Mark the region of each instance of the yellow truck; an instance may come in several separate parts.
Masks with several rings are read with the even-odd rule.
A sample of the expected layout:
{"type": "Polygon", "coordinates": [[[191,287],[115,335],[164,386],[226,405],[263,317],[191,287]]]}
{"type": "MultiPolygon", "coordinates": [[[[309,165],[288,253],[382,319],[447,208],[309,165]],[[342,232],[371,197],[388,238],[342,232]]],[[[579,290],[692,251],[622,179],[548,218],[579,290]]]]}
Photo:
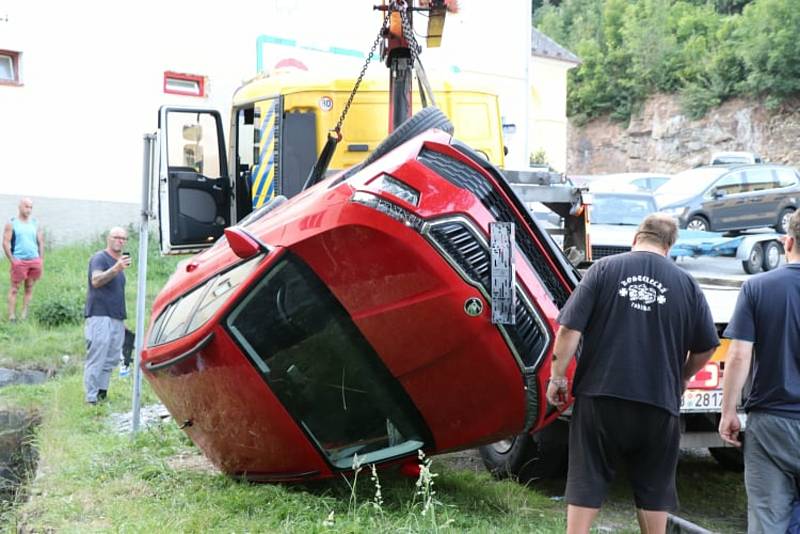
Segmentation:
{"type": "MultiPolygon", "coordinates": [[[[159,115],[160,159],[158,192],[162,253],[187,252],[204,248],[222,235],[222,230],[278,195],[290,197],[300,192],[330,132],[334,127],[354,87],[355,80],[293,69],[288,69],[257,77],[245,83],[235,92],[231,111],[227,155],[221,116],[217,111],[179,107],[162,107],[159,115]]],[[[451,120],[460,139],[477,150],[496,166],[503,167],[504,153],[498,96],[479,84],[460,75],[450,79],[437,78],[431,85],[438,106],[451,120]]],[[[329,166],[329,174],[363,161],[388,132],[389,81],[365,78],[362,82],[341,129],[342,138],[329,166]]],[[[414,110],[423,106],[414,92],[414,110]]]]}

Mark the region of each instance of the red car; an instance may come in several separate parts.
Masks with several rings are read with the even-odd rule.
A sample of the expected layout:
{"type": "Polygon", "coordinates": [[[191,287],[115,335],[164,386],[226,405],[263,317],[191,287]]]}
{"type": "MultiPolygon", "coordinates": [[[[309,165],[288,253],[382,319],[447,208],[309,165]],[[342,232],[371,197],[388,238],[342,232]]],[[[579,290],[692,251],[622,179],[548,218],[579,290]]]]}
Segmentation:
{"type": "Polygon", "coordinates": [[[489,444],[517,434],[539,430],[559,415],[544,399],[558,310],[577,283],[576,273],[546,233],[540,229],[498,171],[479,155],[450,136],[447,119],[436,110],[418,114],[388,137],[364,163],[309,188],[289,200],[278,197],[233,227],[210,249],[182,264],[155,301],[141,368],[159,397],[188,435],[223,472],[253,480],[294,481],[329,477],[352,468],[356,455],[361,463],[392,464],[416,458],[418,448],[428,455],[489,444]],[[493,322],[492,252],[491,223],[514,223],[512,275],[514,324],[493,322]]]}

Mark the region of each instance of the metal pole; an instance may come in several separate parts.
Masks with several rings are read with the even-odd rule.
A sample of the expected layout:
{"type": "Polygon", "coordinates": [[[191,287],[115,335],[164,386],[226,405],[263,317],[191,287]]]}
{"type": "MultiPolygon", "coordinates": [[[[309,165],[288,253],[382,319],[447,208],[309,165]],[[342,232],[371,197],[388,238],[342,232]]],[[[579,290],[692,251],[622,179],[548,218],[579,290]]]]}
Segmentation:
{"type": "Polygon", "coordinates": [[[150,188],[152,181],[154,147],[156,136],[152,134],[144,134],[142,195],[141,216],[139,231],[139,246],[136,315],[135,348],[133,367],[132,435],[138,432],[140,424],[141,370],[140,371],[141,355],[144,340],[147,263],[150,210],[150,188]]]}
{"type": "Polygon", "coordinates": [[[524,5],[526,12],[522,20],[525,21],[526,30],[525,71],[525,104],[524,111],[525,115],[524,134],[524,139],[525,151],[523,155],[525,164],[522,167],[530,167],[530,130],[531,110],[532,88],[532,75],[531,71],[532,55],[532,0],[525,0],[524,5]]]}

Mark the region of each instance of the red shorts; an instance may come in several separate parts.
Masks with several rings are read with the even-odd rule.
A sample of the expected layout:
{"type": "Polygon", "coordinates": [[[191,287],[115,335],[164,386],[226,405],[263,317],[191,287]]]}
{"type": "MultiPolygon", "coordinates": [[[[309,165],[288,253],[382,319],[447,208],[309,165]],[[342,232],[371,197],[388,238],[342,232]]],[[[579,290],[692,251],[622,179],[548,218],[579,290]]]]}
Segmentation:
{"type": "Polygon", "coordinates": [[[11,265],[10,275],[12,284],[18,284],[25,280],[36,281],[41,277],[43,269],[42,268],[43,263],[41,258],[37,258],[30,260],[15,260],[11,265]]]}

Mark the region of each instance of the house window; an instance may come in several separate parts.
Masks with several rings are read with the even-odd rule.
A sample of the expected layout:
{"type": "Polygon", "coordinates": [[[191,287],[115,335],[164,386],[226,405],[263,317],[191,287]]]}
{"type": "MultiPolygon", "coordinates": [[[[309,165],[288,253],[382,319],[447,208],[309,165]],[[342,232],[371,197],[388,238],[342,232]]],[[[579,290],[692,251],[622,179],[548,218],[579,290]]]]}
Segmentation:
{"type": "Polygon", "coordinates": [[[13,85],[20,85],[19,64],[20,53],[18,52],[4,50],[0,50],[0,84],[13,85]]]}
{"type": "Polygon", "coordinates": [[[204,76],[166,71],[165,70],[164,74],[163,89],[164,93],[201,97],[206,97],[206,81],[204,76]]]}

